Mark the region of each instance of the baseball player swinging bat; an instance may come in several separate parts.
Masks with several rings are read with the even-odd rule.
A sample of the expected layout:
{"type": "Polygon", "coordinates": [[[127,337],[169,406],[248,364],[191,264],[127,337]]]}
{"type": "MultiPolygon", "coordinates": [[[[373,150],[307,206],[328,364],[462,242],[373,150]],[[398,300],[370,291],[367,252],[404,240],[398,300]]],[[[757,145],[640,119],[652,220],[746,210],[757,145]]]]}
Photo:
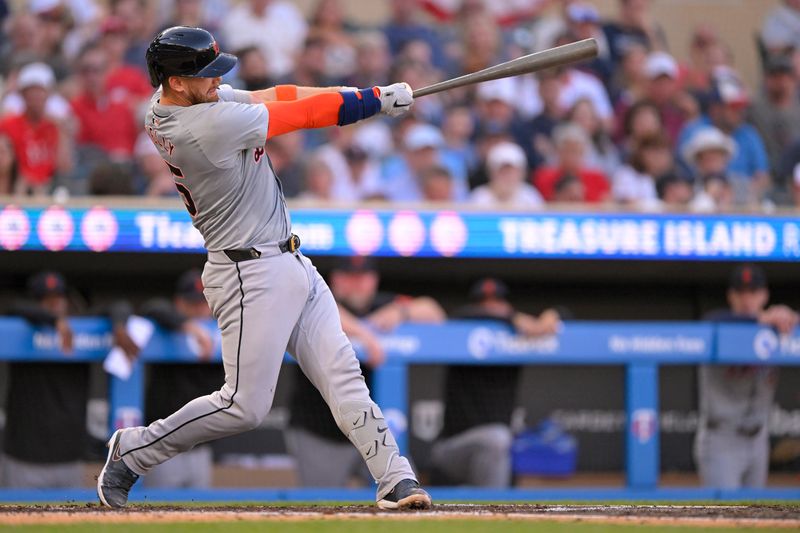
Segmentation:
{"type": "Polygon", "coordinates": [[[534,53],[475,72],[427,86],[413,91],[414,98],[436,93],[455,88],[477,83],[519,75],[538,71],[596,57],[598,53],[598,46],[595,39],[590,38],[534,53]]]}

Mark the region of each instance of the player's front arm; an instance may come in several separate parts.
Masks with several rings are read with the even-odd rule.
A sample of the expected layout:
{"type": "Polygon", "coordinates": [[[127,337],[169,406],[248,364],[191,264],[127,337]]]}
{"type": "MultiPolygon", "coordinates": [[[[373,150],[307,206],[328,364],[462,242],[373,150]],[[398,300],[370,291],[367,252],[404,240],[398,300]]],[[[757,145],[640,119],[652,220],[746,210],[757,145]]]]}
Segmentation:
{"type": "Polygon", "coordinates": [[[250,91],[250,95],[253,103],[266,103],[278,101],[292,101],[301,99],[320,94],[333,93],[337,93],[345,91],[357,91],[358,89],[354,87],[339,86],[327,87],[310,87],[291,85],[279,85],[267,89],[250,91]]]}
{"type": "Polygon", "coordinates": [[[325,90],[307,97],[296,99],[283,99],[280,86],[276,90],[277,100],[263,102],[270,112],[268,138],[300,129],[317,128],[337,125],[342,126],[354,123],[380,113],[390,116],[399,116],[408,111],[413,103],[413,93],[407,83],[397,83],[386,87],[375,87],[354,91],[350,90],[335,92],[325,90]]]}

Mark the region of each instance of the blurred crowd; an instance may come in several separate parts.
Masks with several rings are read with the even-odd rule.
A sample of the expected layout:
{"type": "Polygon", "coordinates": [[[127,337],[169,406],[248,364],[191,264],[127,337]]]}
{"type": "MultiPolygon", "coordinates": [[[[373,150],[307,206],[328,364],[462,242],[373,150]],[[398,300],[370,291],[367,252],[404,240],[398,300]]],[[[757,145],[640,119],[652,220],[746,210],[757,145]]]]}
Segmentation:
{"type": "Polygon", "coordinates": [[[735,67],[731,49],[707,22],[696,21],[686,61],[677,61],[648,0],[618,0],[616,15],[608,20],[587,0],[482,1],[389,0],[390,15],[381,27],[357,27],[346,18],[341,0],[315,0],[306,18],[294,2],[283,0],[28,0],[13,11],[1,0],[0,71],[3,80],[0,115],[0,195],[177,195],[171,175],[139,125],[151,94],[143,53],[156,32],[174,25],[203,26],[214,33],[222,49],[237,54],[240,65],[222,81],[249,90],[280,84],[362,87],[404,81],[417,88],[549,47],[591,37],[597,39],[601,54],[594,60],[533,75],[504,79],[421,98],[403,120],[373,120],[349,127],[291,133],[271,140],[266,149],[288,197],[335,203],[366,200],[447,202],[531,210],[552,203],[612,204],[646,210],[681,209],[701,212],[800,205],[800,0],[786,0],[765,16],[760,37],[754,41],[761,62],[758,85],[748,87],[735,67]]]}

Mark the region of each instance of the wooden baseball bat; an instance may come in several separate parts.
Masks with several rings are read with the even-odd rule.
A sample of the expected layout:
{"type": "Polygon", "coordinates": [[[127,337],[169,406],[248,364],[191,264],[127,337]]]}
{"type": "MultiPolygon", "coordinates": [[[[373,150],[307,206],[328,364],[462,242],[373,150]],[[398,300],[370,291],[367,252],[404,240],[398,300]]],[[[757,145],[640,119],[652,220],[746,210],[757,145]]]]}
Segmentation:
{"type": "Polygon", "coordinates": [[[534,72],[579,61],[596,57],[598,53],[598,46],[595,38],[590,38],[530,54],[478,71],[430,85],[413,91],[413,96],[416,98],[467,85],[534,72]]]}

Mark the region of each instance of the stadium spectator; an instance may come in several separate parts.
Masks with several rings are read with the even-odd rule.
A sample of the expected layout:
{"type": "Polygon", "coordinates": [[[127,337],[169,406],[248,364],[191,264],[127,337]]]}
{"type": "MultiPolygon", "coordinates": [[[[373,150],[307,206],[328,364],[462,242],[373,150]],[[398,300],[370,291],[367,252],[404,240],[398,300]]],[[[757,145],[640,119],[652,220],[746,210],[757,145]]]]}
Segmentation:
{"type": "Polygon", "coordinates": [[[280,79],[289,76],[294,68],[295,58],[303,48],[308,30],[307,24],[302,14],[293,2],[282,0],[248,0],[240,3],[230,10],[222,23],[222,36],[229,49],[240,50],[250,46],[258,46],[267,60],[271,78],[280,79]]]}
{"type": "Polygon", "coordinates": [[[11,139],[6,135],[0,133],[0,196],[14,194],[18,181],[18,167],[11,139]]]}
{"type": "MultiPolygon", "coordinates": [[[[698,379],[699,391],[699,419],[694,452],[696,463],[703,485],[719,489],[760,488],[765,486],[769,467],[769,421],[777,383],[777,366],[730,366],[700,366],[698,379]]],[[[714,322],[756,323],[773,328],[781,335],[789,334],[799,323],[798,313],[783,304],[768,305],[770,295],[764,270],[757,265],[742,264],[732,270],[727,293],[728,308],[708,313],[703,319],[714,322]]]]}
{"type": "MultiPolygon", "coordinates": [[[[13,362],[8,365],[8,387],[5,407],[6,417],[0,478],[0,485],[17,488],[39,488],[76,487],[82,485],[83,473],[82,461],[87,448],[86,413],[89,389],[89,363],[57,362],[13,362]]],[[[73,348],[73,331],[68,322],[69,308],[66,283],[59,273],[49,271],[32,275],[28,281],[29,300],[22,300],[12,303],[6,312],[23,318],[33,325],[53,328],[58,338],[58,346],[62,354],[69,355],[73,348]]]]}
{"type": "Polygon", "coordinates": [[[459,201],[465,199],[467,189],[464,162],[446,150],[441,132],[435,126],[419,123],[409,126],[403,136],[403,149],[402,156],[389,157],[385,162],[382,172],[384,187],[387,198],[392,201],[416,201],[422,198],[420,178],[423,171],[435,165],[444,165],[454,178],[453,201],[459,201]]]}
{"type": "Polygon", "coordinates": [[[303,159],[301,155],[306,132],[297,131],[292,133],[272,138],[265,148],[276,175],[280,177],[281,184],[284,194],[288,198],[295,197],[301,193],[304,179],[303,159]]]}
{"type": "MultiPolygon", "coordinates": [[[[461,484],[500,488],[509,487],[511,483],[511,413],[515,405],[520,366],[462,365],[447,366],[444,391],[445,407],[443,428],[431,451],[431,461],[438,484],[461,484]]],[[[469,296],[472,303],[456,310],[451,316],[458,319],[475,320],[492,320],[507,324],[520,336],[531,337],[556,334],[561,325],[559,313],[552,309],[545,310],[538,317],[516,310],[508,300],[508,288],[501,280],[488,278],[479,281],[471,288],[469,296]]]]}
{"type": "Polygon", "coordinates": [[[609,94],[614,105],[625,104],[629,105],[644,98],[647,82],[645,67],[648,52],[645,46],[637,42],[630,42],[623,50],[618,67],[614,70],[609,88],[609,94]]]}
{"type": "Polygon", "coordinates": [[[345,81],[346,85],[356,87],[380,86],[390,83],[389,73],[392,65],[392,58],[387,37],[379,31],[363,31],[356,35],[355,41],[356,57],[356,68],[345,81]]]}
{"type": "MultiPolygon", "coordinates": [[[[390,0],[391,13],[389,22],[382,29],[382,33],[386,36],[392,56],[397,56],[408,41],[415,40],[424,40],[430,47],[434,64],[439,68],[445,68],[447,60],[445,56],[442,39],[430,24],[426,24],[419,21],[420,12],[418,2],[410,2],[406,0],[390,0]]],[[[405,80],[414,87],[420,87],[405,78],[395,78],[405,80]]]]}
{"type": "Polygon", "coordinates": [[[510,134],[519,145],[530,145],[530,131],[526,124],[522,121],[517,104],[519,100],[519,87],[517,81],[511,78],[505,78],[478,84],[476,91],[475,113],[476,127],[479,131],[491,130],[510,134]]]}
{"type": "Polygon", "coordinates": [[[301,86],[322,87],[342,85],[344,83],[343,79],[337,79],[333,78],[328,75],[326,53],[327,45],[321,38],[317,37],[309,36],[305,41],[300,51],[295,65],[287,80],[292,83],[301,86]]]}
{"type": "Polygon", "coordinates": [[[328,166],[331,173],[330,195],[333,200],[348,202],[369,199],[378,199],[384,196],[379,162],[374,154],[377,150],[378,139],[369,139],[370,136],[390,136],[379,122],[354,128],[342,129],[331,136],[331,142],[322,146],[315,152],[316,156],[328,166]]]}
{"type": "MultiPolygon", "coordinates": [[[[749,120],[756,128],[764,141],[772,170],[778,170],[781,154],[790,146],[792,141],[800,138],[800,101],[798,97],[798,83],[791,57],[785,54],[776,54],[765,57],[764,68],[765,76],[763,90],[755,100],[749,111],[749,120]]],[[[782,177],[775,174],[776,179],[782,177]]]]}
{"type": "Polygon", "coordinates": [[[557,127],[553,134],[557,153],[557,159],[553,165],[539,168],[534,172],[533,183],[547,202],[554,201],[555,185],[567,175],[574,175],[582,182],[585,193],[585,200],[589,203],[597,203],[602,202],[607,198],[610,188],[607,178],[600,171],[587,167],[585,159],[590,146],[590,140],[584,130],[576,124],[566,123],[557,127]]]}
{"type": "MultiPolygon", "coordinates": [[[[154,12],[158,7],[145,0],[114,0],[109,3],[109,14],[125,22],[124,32],[126,40],[126,49],[123,56],[124,63],[138,69],[142,72],[146,72],[147,67],[145,57],[146,51],[153,36],[163,29],[156,18],[154,12]]],[[[183,5],[192,3],[192,0],[187,1],[183,0],[175,3],[175,14],[182,14],[183,5]]],[[[203,22],[185,24],[185,25],[206,27],[203,22]]],[[[194,3],[199,3],[199,0],[194,0],[194,3]]],[[[181,25],[177,23],[171,25],[181,25]]]]}
{"type": "MultiPolygon", "coordinates": [[[[213,34],[216,34],[221,21],[216,19],[211,11],[206,9],[204,5],[210,3],[203,0],[174,0],[172,3],[172,9],[167,22],[163,24],[161,30],[176,26],[201,27],[206,29],[213,34]]],[[[227,2],[213,2],[220,4],[227,4],[227,2]]],[[[231,6],[222,5],[223,9],[231,6]]]]}
{"type": "MultiPolygon", "coordinates": [[[[308,34],[309,37],[318,38],[325,44],[325,53],[324,70],[327,77],[333,79],[344,79],[352,75],[357,66],[355,41],[351,33],[353,29],[345,21],[345,16],[340,0],[319,0],[314,7],[308,34]]],[[[365,86],[377,85],[374,81],[365,86]]]]}
{"type": "Polygon", "coordinates": [[[552,135],[555,128],[564,118],[565,109],[561,105],[559,97],[560,85],[558,74],[552,70],[541,71],[537,76],[538,84],[538,92],[542,105],[542,111],[531,120],[526,126],[528,137],[527,141],[520,144],[526,152],[530,166],[535,169],[548,161],[555,159],[555,148],[552,142],[552,135]]]}
{"type": "Polygon", "coordinates": [[[453,194],[453,180],[449,171],[444,167],[436,165],[423,171],[421,178],[422,185],[423,201],[428,202],[452,202],[453,194]]]}
{"type": "MultiPolygon", "coordinates": [[[[208,364],[215,350],[215,341],[203,323],[211,319],[211,312],[203,293],[203,286],[200,271],[190,270],[183,273],[177,280],[172,299],[157,298],[146,301],[139,310],[140,315],[153,321],[160,327],[170,332],[179,332],[185,334],[198,359],[197,365],[183,362],[149,365],[145,390],[145,424],[165,417],[194,398],[216,391],[224,380],[224,372],[221,364],[208,364]]],[[[198,446],[157,466],[149,472],[144,481],[146,486],[168,488],[206,488],[211,485],[213,462],[211,447],[207,444],[198,446]]],[[[140,349],[128,333],[127,326],[128,320],[133,313],[133,308],[129,302],[119,301],[114,306],[113,328],[116,345],[122,348],[128,358],[134,361],[139,355],[140,349]]]]}
{"type": "Polygon", "coordinates": [[[650,0],[618,0],[619,10],[618,20],[606,23],[603,28],[609,45],[610,57],[616,65],[624,55],[626,47],[632,42],[639,43],[649,50],[667,50],[667,43],[664,31],[654,20],[650,7],[650,0]]]}
{"type": "Polygon", "coordinates": [[[620,168],[618,172],[613,176],[612,195],[615,201],[627,205],[632,205],[643,208],[649,208],[654,207],[657,201],[656,182],[657,178],[672,171],[674,167],[674,160],[669,139],[662,133],[642,138],[635,147],[628,160],[628,164],[620,168]]]}
{"type": "MultiPolygon", "coordinates": [[[[368,382],[371,375],[370,369],[383,364],[385,355],[375,331],[389,332],[404,322],[439,323],[445,319],[445,312],[432,298],[404,296],[378,291],[380,279],[375,265],[369,257],[357,256],[341,260],[330,274],[330,288],[338,303],[343,329],[346,334],[362,344],[366,358],[361,368],[368,382]]],[[[345,486],[353,476],[365,481],[369,477],[360,454],[349,442],[336,425],[322,397],[303,373],[296,371],[290,402],[290,419],[286,434],[287,449],[296,459],[300,481],[303,486],[336,487],[345,486]]]]}
{"type": "Polygon", "coordinates": [[[647,100],[640,100],[630,107],[625,114],[622,124],[622,134],[619,138],[619,143],[623,151],[629,153],[645,138],[655,135],[659,135],[664,131],[663,123],[658,106],[647,100]]]}
{"type": "Polygon", "coordinates": [[[486,164],[489,174],[489,183],[478,187],[471,192],[470,202],[476,205],[522,209],[530,209],[540,207],[544,204],[544,200],[536,189],[525,182],[528,174],[528,166],[524,151],[516,143],[502,142],[492,147],[488,154],[486,164]]]}
{"type": "Polygon", "coordinates": [[[305,200],[321,202],[331,202],[335,200],[334,195],[334,177],[333,172],[329,164],[318,154],[308,161],[305,170],[305,176],[303,189],[297,198],[300,200],[305,200]]]}
{"type": "Polygon", "coordinates": [[[683,210],[688,208],[694,197],[693,182],[681,174],[676,172],[670,172],[657,178],[655,185],[660,207],[673,210],[683,210]]]}
{"type": "Polygon", "coordinates": [[[714,73],[714,86],[706,114],[693,121],[686,124],[680,134],[677,146],[682,153],[687,144],[702,127],[713,126],[732,137],[738,149],[729,162],[727,170],[734,174],[747,177],[752,183],[752,187],[759,199],[770,184],[768,157],[761,137],[753,126],[745,122],[746,109],[749,103],[749,96],[737,73],[726,67],[720,67],[714,73]]]}
{"type": "Polygon", "coordinates": [[[566,114],[565,121],[577,124],[588,134],[590,141],[589,149],[587,155],[587,165],[602,171],[605,175],[612,176],[620,166],[620,155],[609,134],[609,130],[598,116],[591,100],[584,98],[578,100],[566,114]]]}
{"type": "Polygon", "coordinates": [[[702,192],[696,197],[695,208],[699,210],[713,210],[731,206],[735,203],[739,205],[751,205],[754,201],[755,195],[752,187],[752,183],[747,177],[738,175],[729,170],[729,163],[736,153],[737,147],[733,139],[715,127],[706,127],[698,130],[684,147],[683,156],[693,170],[696,181],[702,188],[702,192]]]}
{"type": "Polygon", "coordinates": [[[687,90],[698,95],[707,93],[711,90],[713,73],[718,66],[731,66],[731,56],[730,49],[722,42],[714,29],[706,24],[702,24],[693,31],[689,54],[689,64],[684,67],[683,76],[684,85],[687,90]]]}
{"type": "Polygon", "coordinates": [[[501,29],[489,13],[483,10],[479,10],[465,15],[461,21],[461,54],[458,64],[461,74],[471,72],[490,67],[508,58],[504,58],[503,42],[501,29]]]}
{"type": "Polygon", "coordinates": [[[125,56],[131,42],[126,21],[116,16],[109,16],[101,23],[99,47],[105,52],[108,72],[105,79],[105,90],[109,93],[109,97],[115,101],[128,102],[132,110],[136,111],[139,105],[151,98],[154,91],[143,71],[139,68],[125,63],[125,56]]]}
{"type": "Polygon", "coordinates": [[[572,36],[573,40],[595,39],[598,45],[598,56],[590,61],[582,61],[581,68],[595,75],[607,88],[610,84],[613,73],[613,65],[605,36],[600,23],[601,21],[599,13],[596,7],[590,3],[578,2],[565,2],[567,27],[565,32],[572,36]]]}
{"type": "Polygon", "coordinates": [[[77,61],[77,70],[79,74],[79,94],[70,102],[77,121],[78,127],[75,143],[78,149],[100,149],[108,160],[118,162],[131,162],[136,139],[143,128],[134,115],[128,94],[124,91],[109,89],[107,83],[110,75],[108,57],[104,49],[89,45],[81,53],[77,61]]]}
{"type": "Polygon", "coordinates": [[[236,53],[238,60],[238,67],[236,73],[236,80],[232,80],[232,84],[244,90],[253,91],[259,90],[276,85],[275,81],[271,79],[266,59],[260,49],[254,45],[241,50],[236,53]]]}
{"type": "Polygon", "coordinates": [[[40,31],[40,22],[34,15],[26,11],[21,10],[13,14],[6,22],[3,41],[0,47],[0,70],[5,77],[22,64],[39,60],[42,56],[41,47],[42,35],[40,31]]]}
{"type": "MultiPolygon", "coordinates": [[[[598,78],[575,68],[567,67],[557,70],[560,74],[559,79],[561,86],[559,92],[559,102],[561,107],[566,110],[571,109],[579,100],[586,99],[591,101],[596,112],[602,122],[604,127],[610,131],[613,126],[613,110],[608,93],[598,78]]],[[[561,40],[558,44],[566,44],[569,40],[561,40]]]]}
{"type": "Polygon", "coordinates": [[[56,174],[69,172],[71,165],[70,147],[66,132],[61,125],[46,115],[46,104],[54,83],[54,76],[50,67],[42,63],[33,63],[21,68],[17,81],[17,87],[24,101],[24,111],[18,115],[6,116],[0,123],[0,131],[11,139],[18,164],[19,179],[16,192],[22,194],[48,194],[56,174]]]}
{"type": "Polygon", "coordinates": [[[35,29],[38,33],[37,57],[33,58],[28,58],[28,62],[33,59],[46,63],[53,69],[56,79],[63,80],[69,72],[68,61],[64,52],[64,44],[68,31],[68,27],[71,22],[71,11],[64,1],[57,0],[37,0],[28,3],[28,8],[38,21],[35,29]]]}
{"type": "Polygon", "coordinates": [[[468,171],[471,172],[476,168],[478,161],[476,149],[471,139],[474,135],[476,126],[474,117],[470,109],[465,106],[458,106],[450,108],[444,119],[442,126],[442,132],[444,139],[446,148],[460,158],[466,163],[468,171]]]}

